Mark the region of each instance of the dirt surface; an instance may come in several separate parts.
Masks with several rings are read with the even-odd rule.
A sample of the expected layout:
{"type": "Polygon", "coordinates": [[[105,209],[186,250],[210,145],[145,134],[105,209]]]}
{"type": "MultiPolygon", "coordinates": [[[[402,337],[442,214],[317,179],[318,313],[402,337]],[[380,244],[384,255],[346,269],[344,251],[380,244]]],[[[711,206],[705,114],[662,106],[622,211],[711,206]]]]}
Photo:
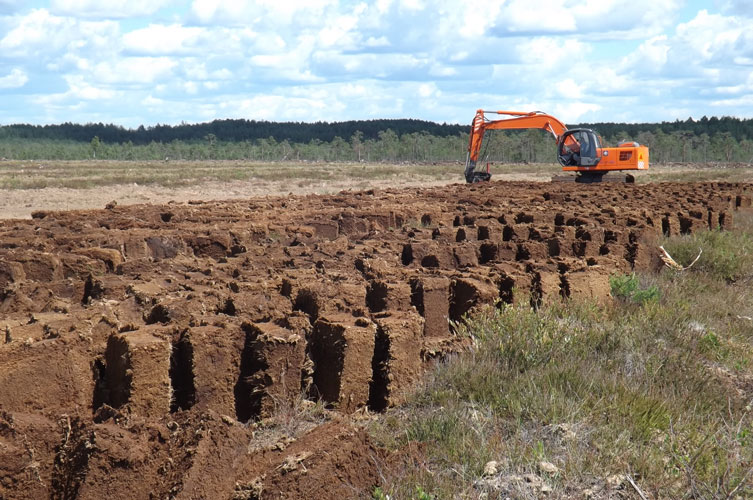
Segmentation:
{"type": "MultiPolygon", "coordinates": [[[[109,203],[114,202],[121,205],[144,204],[144,203],[161,204],[172,202],[180,203],[195,200],[217,200],[246,199],[252,197],[317,194],[333,194],[345,189],[353,188],[354,183],[350,181],[312,181],[303,183],[253,180],[225,182],[213,181],[182,187],[168,187],[134,184],[117,184],[84,189],[79,189],[60,187],[49,187],[38,189],[16,189],[0,190],[0,219],[23,218],[31,218],[31,213],[39,210],[58,211],[103,208],[109,203]]],[[[398,180],[380,179],[363,183],[363,188],[371,187],[382,189],[403,186],[427,187],[445,185],[458,179],[430,181],[426,179],[415,180],[405,179],[398,180]]]]}
{"type": "Polygon", "coordinates": [[[753,190],[749,184],[713,183],[618,185],[492,182],[486,184],[342,192],[338,194],[125,206],[116,203],[105,209],[67,212],[35,211],[32,219],[0,222],[0,498],[349,498],[369,495],[389,459],[354,422],[367,410],[380,411],[396,403],[432,362],[464,346],[453,325],[479,306],[517,301],[535,306],[563,296],[608,301],[610,274],[658,266],[657,237],[731,225],[735,210],[750,207],[753,190]]]}
{"type": "MultiPolygon", "coordinates": [[[[210,201],[215,200],[245,199],[253,197],[319,194],[334,194],[346,189],[386,189],[402,187],[438,187],[458,182],[459,175],[435,179],[424,177],[413,178],[405,175],[394,179],[385,178],[356,182],[346,179],[342,180],[268,181],[263,180],[222,182],[218,181],[209,181],[181,187],[166,187],[133,183],[101,186],[95,188],[79,189],[60,187],[48,187],[36,189],[0,189],[0,219],[31,218],[31,213],[40,210],[54,211],[104,208],[109,203],[114,202],[121,205],[144,204],[163,204],[171,202],[181,203],[196,200],[210,201]]],[[[508,173],[496,176],[498,180],[548,182],[551,176],[547,174],[525,174],[508,173]]]]}

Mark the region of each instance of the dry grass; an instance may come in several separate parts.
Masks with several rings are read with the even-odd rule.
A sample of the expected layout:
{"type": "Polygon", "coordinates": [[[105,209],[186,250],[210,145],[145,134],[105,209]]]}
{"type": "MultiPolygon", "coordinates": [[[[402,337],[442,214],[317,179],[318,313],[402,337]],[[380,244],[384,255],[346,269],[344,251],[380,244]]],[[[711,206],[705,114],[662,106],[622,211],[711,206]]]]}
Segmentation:
{"type": "Polygon", "coordinates": [[[749,164],[729,163],[689,164],[674,163],[670,164],[654,164],[646,171],[636,173],[636,182],[640,183],[651,182],[699,182],[714,181],[737,182],[749,182],[753,177],[753,165],[749,164]]]}
{"type": "MultiPolygon", "coordinates": [[[[293,181],[300,186],[320,182],[352,182],[354,186],[367,188],[372,180],[413,180],[463,182],[463,165],[456,163],[422,164],[274,162],[218,161],[12,161],[0,161],[0,189],[36,189],[48,187],[82,189],[114,185],[144,185],[170,187],[190,186],[208,182],[226,182],[255,180],[275,182],[293,181]]],[[[733,182],[750,180],[753,175],[753,166],[740,164],[672,164],[668,165],[652,165],[651,169],[636,173],[638,183],[668,181],[701,181],[720,180],[733,182]]],[[[525,180],[548,181],[552,176],[561,174],[560,166],[553,164],[492,164],[490,168],[495,180],[525,180]]]]}
{"type": "Polygon", "coordinates": [[[456,164],[420,164],[416,165],[307,163],[267,163],[232,161],[171,161],[151,162],[129,161],[2,161],[0,165],[0,189],[32,189],[55,187],[83,189],[109,185],[132,184],[173,187],[199,184],[209,181],[231,182],[248,180],[309,182],[328,181],[339,181],[366,182],[373,179],[422,178],[428,180],[453,180],[462,177],[462,167],[456,164]]]}

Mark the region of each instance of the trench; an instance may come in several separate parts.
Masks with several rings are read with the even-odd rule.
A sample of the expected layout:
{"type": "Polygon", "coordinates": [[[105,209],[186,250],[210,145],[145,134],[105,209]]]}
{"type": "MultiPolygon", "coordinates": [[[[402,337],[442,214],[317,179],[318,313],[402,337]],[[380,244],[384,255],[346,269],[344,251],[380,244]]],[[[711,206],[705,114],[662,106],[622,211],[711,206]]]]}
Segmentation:
{"type": "Polygon", "coordinates": [[[259,334],[248,325],[244,324],[245,338],[242,352],[238,378],[234,387],[234,399],[236,418],[239,422],[247,422],[260,416],[265,387],[272,382],[264,375],[264,370],[268,369],[267,364],[257,351],[255,344],[259,334]]]}
{"type": "Polygon", "coordinates": [[[322,400],[330,407],[334,406],[339,400],[344,362],[346,342],[344,336],[344,330],[338,326],[319,321],[314,327],[310,344],[310,355],[314,366],[312,380],[311,397],[322,400]]]}
{"type": "Polygon", "coordinates": [[[312,324],[318,319],[319,313],[319,306],[316,295],[312,290],[307,289],[303,289],[299,291],[293,304],[293,311],[300,311],[308,315],[312,324]]]}
{"type": "Polygon", "coordinates": [[[181,410],[189,410],[196,402],[196,392],[193,365],[193,346],[185,332],[181,336],[179,340],[173,342],[170,359],[169,374],[172,390],[172,395],[170,408],[171,414],[181,410]]]}
{"type": "Polygon", "coordinates": [[[453,322],[457,322],[461,321],[464,315],[468,313],[475,304],[477,299],[477,291],[475,287],[461,280],[452,281],[451,291],[449,313],[449,317],[453,322]]]}
{"type": "Polygon", "coordinates": [[[499,297],[501,302],[507,304],[513,304],[514,298],[513,294],[515,283],[514,279],[508,276],[504,276],[499,279],[498,285],[499,291],[499,297]]]}
{"type": "Polygon", "coordinates": [[[380,412],[384,411],[388,405],[389,389],[389,369],[390,347],[390,340],[388,334],[380,327],[376,331],[375,338],[374,351],[372,361],[372,378],[369,385],[368,407],[371,411],[380,412]]]}
{"type": "Polygon", "coordinates": [[[531,277],[530,302],[530,307],[537,311],[541,306],[543,301],[543,292],[541,280],[541,274],[535,271],[531,265],[528,265],[526,270],[531,277]]]}
{"type": "Polygon", "coordinates": [[[378,313],[387,310],[387,299],[388,289],[386,284],[382,282],[371,282],[367,288],[366,295],[366,300],[367,306],[372,313],[378,313]]]}
{"type": "Polygon", "coordinates": [[[115,408],[121,408],[129,402],[132,388],[132,367],[130,355],[126,340],[116,335],[113,335],[109,337],[105,354],[105,377],[107,392],[106,404],[115,408]]]}

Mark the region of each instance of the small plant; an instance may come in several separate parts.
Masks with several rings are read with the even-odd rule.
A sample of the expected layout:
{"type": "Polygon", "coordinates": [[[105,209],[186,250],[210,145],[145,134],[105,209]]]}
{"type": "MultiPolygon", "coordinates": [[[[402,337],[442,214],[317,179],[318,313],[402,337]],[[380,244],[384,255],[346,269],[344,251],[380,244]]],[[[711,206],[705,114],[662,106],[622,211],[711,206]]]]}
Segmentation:
{"type": "Polygon", "coordinates": [[[641,305],[650,302],[658,301],[660,294],[658,287],[654,285],[646,288],[641,288],[638,277],[634,273],[627,275],[614,275],[609,278],[611,292],[612,296],[627,302],[633,302],[641,305]]]}
{"type": "Polygon", "coordinates": [[[372,499],[375,500],[390,500],[391,497],[383,491],[380,487],[376,487],[373,492],[372,495],[372,499]]]}
{"type": "Polygon", "coordinates": [[[414,500],[433,500],[434,498],[432,495],[423,490],[420,486],[416,486],[416,492],[415,490],[414,500]]]}

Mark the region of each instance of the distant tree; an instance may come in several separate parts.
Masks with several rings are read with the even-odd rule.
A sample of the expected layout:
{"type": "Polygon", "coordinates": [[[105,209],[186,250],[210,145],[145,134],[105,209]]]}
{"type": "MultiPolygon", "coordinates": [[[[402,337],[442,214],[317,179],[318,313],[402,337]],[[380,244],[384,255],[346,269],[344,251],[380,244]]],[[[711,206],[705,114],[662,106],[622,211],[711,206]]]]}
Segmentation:
{"type": "Polygon", "coordinates": [[[357,161],[360,162],[362,161],[363,145],[363,134],[360,130],[356,130],[351,137],[350,142],[352,148],[355,154],[357,161]]]}
{"type": "Polygon", "coordinates": [[[91,140],[90,144],[91,154],[92,152],[92,157],[96,159],[97,155],[97,152],[100,150],[101,146],[101,142],[98,136],[95,135],[91,140]]]}

